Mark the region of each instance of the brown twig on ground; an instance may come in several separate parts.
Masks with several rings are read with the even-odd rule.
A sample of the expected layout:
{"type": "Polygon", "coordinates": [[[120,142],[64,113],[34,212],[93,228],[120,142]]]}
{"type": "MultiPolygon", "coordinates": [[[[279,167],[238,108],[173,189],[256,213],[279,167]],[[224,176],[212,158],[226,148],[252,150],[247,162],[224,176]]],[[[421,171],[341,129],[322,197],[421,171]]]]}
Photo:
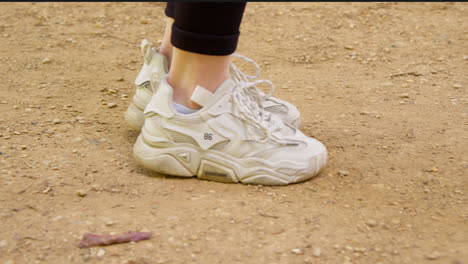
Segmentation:
{"type": "Polygon", "coordinates": [[[398,77],[408,75],[416,76],[420,76],[424,74],[416,72],[404,72],[406,73],[401,73],[390,75],[389,77],[393,78],[394,77],[398,77]]]}
{"type": "Polygon", "coordinates": [[[271,215],[263,213],[262,211],[258,211],[258,213],[260,216],[274,218],[279,218],[279,217],[275,215],[271,215]]]}
{"type": "Polygon", "coordinates": [[[119,243],[138,242],[138,241],[150,239],[152,235],[152,232],[128,232],[123,234],[109,235],[100,235],[88,233],[85,233],[79,245],[80,248],[98,246],[105,246],[119,243]]]}

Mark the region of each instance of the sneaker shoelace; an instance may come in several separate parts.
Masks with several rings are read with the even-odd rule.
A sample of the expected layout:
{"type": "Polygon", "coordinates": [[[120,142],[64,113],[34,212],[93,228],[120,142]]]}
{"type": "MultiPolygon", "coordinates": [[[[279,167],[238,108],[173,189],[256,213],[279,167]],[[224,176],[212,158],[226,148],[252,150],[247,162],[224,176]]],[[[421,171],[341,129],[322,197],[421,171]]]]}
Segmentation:
{"type": "MultiPolygon", "coordinates": [[[[256,73],[255,75],[249,75],[243,72],[233,63],[230,64],[231,72],[230,71],[231,77],[232,79],[237,82],[247,82],[252,81],[258,78],[260,74],[260,69],[258,64],[253,60],[243,55],[237,53],[233,53],[232,56],[243,60],[251,64],[255,67],[256,73]]],[[[254,85],[256,92],[262,97],[260,98],[264,100],[273,95],[274,89],[273,85],[271,85],[272,89],[271,87],[269,94],[265,94],[259,89],[254,85]]]]}
{"type": "Polygon", "coordinates": [[[265,137],[260,137],[251,131],[249,133],[254,139],[260,143],[265,143],[270,138],[280,143],[282,142],[277,133],[273,133],[282,128],[283,124],[280,118],[263,109],[262,104],[262,97],[258,91],[257,85],[264,83],[268,85],[273,89],[273,84],[267,80],[257,80],[253,82],[244,82],[246,81],[239,82],[233,90],[232,95],[234,105],[239,111],[243,119],[247,121],[257,128],[264,132],[265,137]]]}
{"type": "Polygon", "coordinates": [[[244,81],[246,82],[250,80],[254,80],[257,79],[260,73],[260,69],[257,63],[251,59],[246,57],[246,56],[236,53],[235,52],[232,56],[243,60],[251,64],[255,67],[256,73],[255,75],[250,75],[246,74],[243,72],[233,63],[230,64],[231,70],[231,76],[233,80],[238,81],[244,81]]]}

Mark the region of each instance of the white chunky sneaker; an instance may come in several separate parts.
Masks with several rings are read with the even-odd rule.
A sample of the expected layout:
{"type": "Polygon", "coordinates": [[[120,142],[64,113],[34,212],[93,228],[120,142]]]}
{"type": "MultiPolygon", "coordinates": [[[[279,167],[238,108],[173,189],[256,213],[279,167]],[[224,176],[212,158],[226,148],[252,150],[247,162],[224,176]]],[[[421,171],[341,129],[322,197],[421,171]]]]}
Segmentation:
{"type": "Polygon", "coordinates": [[[157,87],[157,85],[162,76],[168,74],[168,64],[165,56],[155,51],[151,44],[145,39],[141,42],[141,49],[144,59],[143,65],[135,81],[136,88],[136,92],[133,98],[133,102],[129,106],[125,114],[125,119],[129,126],[138,131],[140,131],[144,121],[144,117],[143,112],[146,106],[149,102],[154,92],[152,87],[157,87]],[[154,85],[151,84],[152,81],[154,85]]]}
{"type": "MultiPolygon", "coordinates": [[[[144,121],[143,113],[144,109],[150,100],[155,88],[157,88],[159,81],[163,75],[167,74],[168,70],[167,60],[165,56],[155,51],[151,44],[145,38],[141,44],[141,49],[144,59],[144,63],[135,81],[136,88],[136,92],[132,102],[125,113],[125,119],[131,128],[140,131],[144,121]]],[[[284,122],[297,128],[300,124],[300,113],[296,107],[290,103],[279,99],[272,96],[272,92],[267,95],[258,89],[257,91],[263,99],[263,105],[264,109],[279,116],[284,122]]],[[[233,63],[230,64],[230,70],[231,78],[236,82],[254,80],[259,77],[260,71],[258,64],[252,60],[240,54],[233,54],[232,57],[244,60],[252,64],[256,70],[256,75],[248,75],[244,73],[233,63]]]]}
{"type": "Polygon", "coordinates": [[[228,79],[213,93],[197,85],[191,99],[203,107],[192,114],[179,114],[173,105],[173,89],[167,82],[167,77],[163,77],[156,91],[145,110],[145,120],[143,128],[134,146],[134,154],[139,164],[148,169],[163,174],[184,177],[196,176],[201,179],[223,182],[240,182],[245,184],[284,185],[304,181],[318,174],[327,161],[327,151],[324,145],[315,139],[306,136],[297,129],[284,123],[278,116],[265,111],[262,107],[262,99],[257,91],[256,84],[267,83],[271,85],[270,81],[238,82],[228,79]]]}

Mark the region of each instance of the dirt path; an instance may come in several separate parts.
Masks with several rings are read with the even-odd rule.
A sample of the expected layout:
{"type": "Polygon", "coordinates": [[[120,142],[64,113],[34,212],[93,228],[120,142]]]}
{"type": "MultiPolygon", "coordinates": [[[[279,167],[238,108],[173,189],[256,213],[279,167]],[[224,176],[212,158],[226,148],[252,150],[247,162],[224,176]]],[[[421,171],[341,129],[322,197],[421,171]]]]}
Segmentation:
{"type": "Polygon", "coordinates": [[[138,45],[144,37],[157,44],[163,33],[163,3],[0,3],[0,185],[0,263],[369,263],[468,263],[467,174],[468,3],[248,3],[238,51],[258,62],[262,70],[261,78],[270,79],[276,86],[275,95],[296,104],[302,113],[303,131],[327,144],[330,158],[326,170],[313,180],[285,187],[263,187],[154,176],[139,167],[132,158],[132,147],[137,135],[124,124],[123,114],[134,92],[134,81],[142,62],[138,45]],[[81,249],[77,246],[83,233],[122,233],[127,231],[154,231],[152,240],[101,248],[81,249]],[[114,103],[118,106],[110,109],[106,103],[114,103]]]}

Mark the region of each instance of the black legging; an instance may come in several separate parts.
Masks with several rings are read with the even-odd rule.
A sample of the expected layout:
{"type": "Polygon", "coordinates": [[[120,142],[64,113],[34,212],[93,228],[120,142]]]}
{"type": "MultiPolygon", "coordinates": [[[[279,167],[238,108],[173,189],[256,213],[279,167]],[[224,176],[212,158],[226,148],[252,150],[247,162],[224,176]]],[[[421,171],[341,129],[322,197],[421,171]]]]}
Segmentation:
{"type": "Polygon", "coordinates": [[[208,3],[174,2],[168,2],[165,11],[166,15],[174,19],[174,23],[172,27],[171,42],[173,46],[186,51],[208,55],[228,55],[233,53],[236,49],[240,33],[239,30],[246,4],[245,2],[237,2],[233,3],[227,2],[208,3]]]}

